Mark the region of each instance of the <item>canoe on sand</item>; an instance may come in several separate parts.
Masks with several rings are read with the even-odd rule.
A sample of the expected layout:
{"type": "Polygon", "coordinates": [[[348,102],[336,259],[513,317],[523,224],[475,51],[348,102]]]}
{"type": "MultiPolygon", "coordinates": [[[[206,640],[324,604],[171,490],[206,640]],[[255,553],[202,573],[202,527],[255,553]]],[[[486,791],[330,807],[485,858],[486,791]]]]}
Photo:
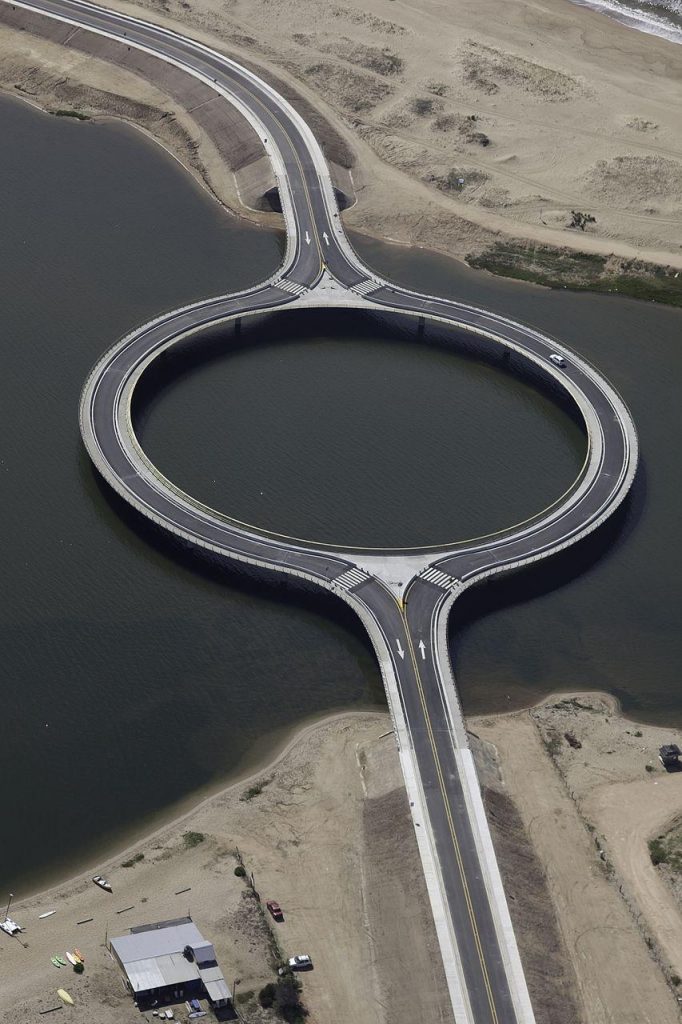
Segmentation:
{"type": "Polygon", "coordinates": [[[74,1000],[67,991],[63,989],[57,990],[57,994],[63,1002],[69,1005],[74,1005],[74,1000]]]}
{"type": "Polygon", "coordinates": [[[85,963],[85,958],[81,951],[78,949],[74,949],[74,954],[81,963],[85,963]]]}

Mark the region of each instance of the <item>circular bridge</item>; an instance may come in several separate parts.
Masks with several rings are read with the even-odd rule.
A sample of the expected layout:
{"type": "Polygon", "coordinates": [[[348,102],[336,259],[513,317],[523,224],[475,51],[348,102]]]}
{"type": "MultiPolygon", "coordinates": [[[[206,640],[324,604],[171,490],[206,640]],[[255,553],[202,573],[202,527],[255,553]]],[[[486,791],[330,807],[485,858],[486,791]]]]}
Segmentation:
{"type": "Polygon", "coordinates": [[[15,0],[12,8],[38,13],[107,37],[123,51],[132,47],[163,60],[204,82],[239,109],[258,133],[275,171],[287,232],[287,251],[281,271],[262,285],[238,294],[227,294],[170,312],[130,333],[100,359],[83,387],[80,408],[81,433],[89,455],[104,479],[132,506],[161,527],[221,556],[302,577],[331,590],[354,607],[372,639],[384,680],[456,1024],[532,1024],[534,1019],[451,672],[446,629],[448,612],[458,593],[482,578],[552,555],[598,527],[623,501],[637,470],[637,437],[630,414],[618,394],[594,367],[536,330],[481,309],[396,287],[364,268],[345,236],[325,159],[309,127],[289,103],[256,74],[209,47],[160,26],[81,0],[15,0]],[[587,456],[580,476],[558,502],[526,523],[489,537],[440,549],[379,550],[320,547],[251,529],[198,502],[165,479],[146,457],[134,432],[131,414],[132,394],[143,373],[163,351],[212,325],[281,308],[306,306],[363,308],[442,322],[498,344],[557,382],[579,408],[587,433],[587,456]]]}

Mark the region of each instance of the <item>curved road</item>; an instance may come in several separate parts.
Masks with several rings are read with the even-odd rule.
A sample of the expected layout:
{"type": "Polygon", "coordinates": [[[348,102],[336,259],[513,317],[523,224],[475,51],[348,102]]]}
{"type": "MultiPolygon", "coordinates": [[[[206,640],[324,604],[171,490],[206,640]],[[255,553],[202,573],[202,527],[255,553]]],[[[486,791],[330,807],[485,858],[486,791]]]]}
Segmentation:
{"type": "Polygon", "coordinates": [[[270,281],[240,294],[219,297],[165,314],[117,343],[95,366],[83,389],[79,418],[85,446],[100,473],[124,499],[160,526],[220,555],[306,578],[335,592],[356,610],[372,638],[385,682],[456,1024],[530,1024],[534,1021],[450,667],[446,631],[449,609],[459,593],[482,578],[548,556],[580,539],[603,522],[625,498],[637,468],[637,437],[628,410],[608,382],[586,362],[538,332],[500,316],[456,302],[410,292],[382,280],[363,266],[344,235],[325,159],[307,124],[273,88],[219,52],[154,24],[79,0],[35,0],[11,5],[65,21],[145,51],[186,70],[236,105],[257,131],[272,162],[278,180],[288,240],[285,264],[270,281]],[[206,326],[283,307],[336,306],[382,310],[444,322],[501,344],[558,382],[578,407],[586,425],[587,455],[581,474],[561,501],[526,523],[498,535],[440,550],[330,550],[250,528],[198,503],[164,478],[148,460],[135,437],[130,413],[133,390],[147,367],[162,351],[206,326]],[[548,360],[553,351],[565,357],[563,369],[548,360]]]}

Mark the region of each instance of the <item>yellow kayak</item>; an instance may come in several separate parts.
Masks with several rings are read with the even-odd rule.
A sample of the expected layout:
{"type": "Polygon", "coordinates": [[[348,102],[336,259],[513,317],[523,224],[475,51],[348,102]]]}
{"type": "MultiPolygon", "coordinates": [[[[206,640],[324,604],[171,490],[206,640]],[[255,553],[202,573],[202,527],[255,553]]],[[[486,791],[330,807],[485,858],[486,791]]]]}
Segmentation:
{"type": "Polygon", "coordinates": [[[60,989],[56,991],[58,995],[62,1000],[63,1002],[69,1005],[74,1005],[74,1000],[67,991],[63,989],[60,989]]]}

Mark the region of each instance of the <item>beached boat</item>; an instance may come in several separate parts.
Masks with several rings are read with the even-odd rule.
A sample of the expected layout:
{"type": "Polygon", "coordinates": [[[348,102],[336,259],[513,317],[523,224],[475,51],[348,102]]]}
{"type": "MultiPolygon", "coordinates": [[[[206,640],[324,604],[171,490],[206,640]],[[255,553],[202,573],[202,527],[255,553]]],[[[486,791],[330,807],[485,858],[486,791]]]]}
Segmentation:
{"type": "Polygon", "coordinates": [[[80,962],[78,958],[71,952],[67,951],[65,955],[70,964],[75,967],[80,962]]]}
{"type": "Polygon", "coordinates": [[[57,910],[50,910],[39,915],[39,919],[43,919],[48,918],[55,914],[57,910]]]}
{"type": "Polygon", "coordinates": [[[8,935],[13,936],[19,933],[23,930],[15,921],[8,917],[3,921],[5,922],[0,923],[0,928],[8,934],[8,935]]]}
{"type": "Polygon", "coordinates": [[[62,957],[58,956],[57,956],[53,959],[57,960],[60,966],[66,966],[66,962],[62,957]]]}
{"type": "Polygon", "coordinates": [[[53,956],[51,959],[52,964],[59,969],[61,969],[62,964],[59,962],[58,958],[53,956]]]}
{"type": "Polygon", "coordinates": [[[85,962],[85,958],[81,951],[79,949],[75,949],[74,954],[82,964],[83,963],[85,962]]]}
{"type": "Polygon", "coordinates": [[[61,998],[63,1002],[69,1005],[74,1005],[74,1001],[70,994],[64,989],[57,990],[57,995],[61,998]]]}
{"type": "Polygon", "coordinates": [[[92,879],[93,882],[101,888],[109,892],[112,892],[112,888],[109,882],[100,875],[95,875],[92,879]]]}

